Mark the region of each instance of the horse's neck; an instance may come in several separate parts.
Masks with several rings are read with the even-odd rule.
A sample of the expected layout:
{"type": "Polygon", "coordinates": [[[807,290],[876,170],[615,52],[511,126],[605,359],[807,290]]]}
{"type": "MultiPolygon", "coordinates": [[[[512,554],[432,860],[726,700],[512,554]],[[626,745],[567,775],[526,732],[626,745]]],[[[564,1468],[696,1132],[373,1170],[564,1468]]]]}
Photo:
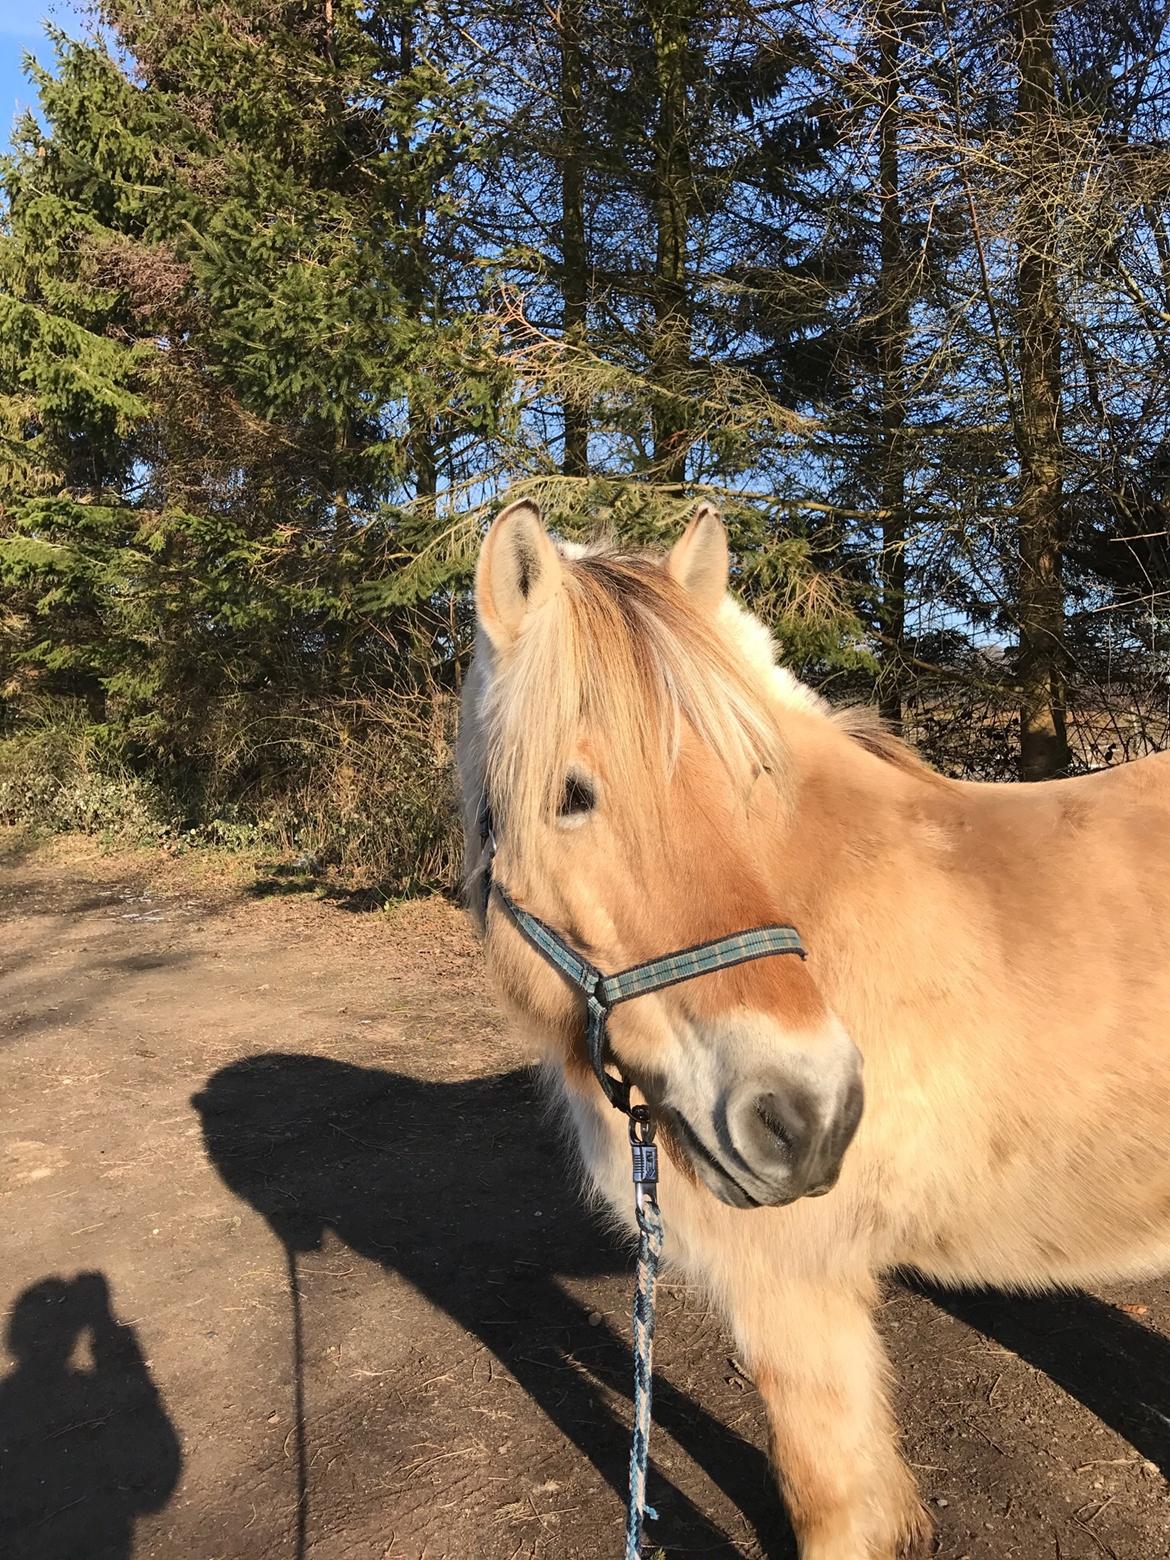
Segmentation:
{"type": "Polygon", "coordinates": [[[883,933],[911,936],[915,917],[914,887],[936,874],[931,845],[950,827],[957,802],[948,783],[925,769],[920,773],[872,753],[822,713],[787,709],[781,712],[779,722],[786,754],[786,790],[790,800],[786,822],[774,841],[773,879],[784,888],[786,908],[809,939],[843,962],[856,958],[858,938],[867,939],[879,926],[883,933]]]}

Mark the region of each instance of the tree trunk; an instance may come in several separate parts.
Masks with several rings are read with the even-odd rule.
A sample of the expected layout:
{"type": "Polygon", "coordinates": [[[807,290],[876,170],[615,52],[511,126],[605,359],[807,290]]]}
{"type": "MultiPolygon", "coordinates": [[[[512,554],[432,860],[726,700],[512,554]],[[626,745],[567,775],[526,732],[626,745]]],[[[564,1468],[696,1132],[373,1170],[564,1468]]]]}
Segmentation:
{"type": "Polygon", "coordinates": [[[879,619],[882,643],[879,703],[882,716],[896,729],[901,730],[905,676],[906,520],[906,352],[909,329],[909,278],[903,237],[899,156],[900,104],[900,46],[904,15],[901,0],[880,0],[877,13],[879,86],[879,225],[880,251],[878,352],[881,382],[881,476],[882,540],[879,619]]]}
{"type": "Polygon", "coordinates": [[[650,10],[658,101],[658,116],[654,140],[654,199],[657,245],[653,292],[655,327],[651,358],[653,461],[660,482],[681,486],[685,481],[688,444],[685,392],[691,349],[691,313],[687,282],[687,241],[692,185],[687,137],[686,110],[689,0],[654,0],[650,10]]]}
{"type": "Polygon", "coordinates": [[[1055,195],[1060,148],[1057,136],[1053,36],[1054,0],[1018,0],[1020,64],[1016,126],[1021,148],[1017,265],[1017,312],[1020,360],[1020,396],[1017,425],[1021,485],[1018,518],[1018,588],[1020,720],[1021,724],[1020,776],[1027,781],[1048,778],[1066,772],[1070,758],[1066,729],[1066,664],[1062,559],[1064,539],[1062,488],[1063,456],[1060,417],[1061,385],[1061,324],[1057,280],[1055,195]]]}
{"type": "MultiPolygon", "coordinates": [[[[587,338],[587,308],[588,266],[584,206],[584,133],[581,44],[581,0],[562,0],[558,15],[561,59],[562,195],[562,325],[564,342],[572,348],[584,348],[587,338]]],[[[564,439],[562,469],[566,476],[583,477],[588,474],[589,415],[583,403],[568,398],[563,406],[564,439]]]]}
{"type": "Polygon", "coordinates": [[[437,493],[437,456],[431,423],[422,411],[416,398],[411,403],[409,427],[410,454],[414,472],[416,498],[434,499],[437,493]]]}
{"type": "MultiPolygon", "coordinates": [[[[414,477],[416,498],[433,499],[437,492],[437,458],[435,432],[426,406],[425,369],[420,366],[415,371],[424,387],[408,395],[408,445],[414,477]]],[[[403,213],[403,223],[409,234],[404,270],[404,291],[418,316],[422,317],[426,310],[430,266],[426,250],[427,206],[421,198],[407,201],[403,213]]],[[[410,5],[403,9],[400,27],[398,69],[403,81],[413,71],[416,61],[414,6],[410,5]]],[[[397,139],[403,160],[409,159],[412,150],[408,132],[402,131],[397,139]]]]}

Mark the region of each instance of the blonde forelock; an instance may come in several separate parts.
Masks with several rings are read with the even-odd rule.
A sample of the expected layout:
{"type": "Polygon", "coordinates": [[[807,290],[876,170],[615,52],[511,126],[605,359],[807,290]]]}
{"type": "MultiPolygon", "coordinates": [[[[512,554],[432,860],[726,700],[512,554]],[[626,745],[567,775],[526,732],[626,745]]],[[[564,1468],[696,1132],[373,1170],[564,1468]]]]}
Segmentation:
{"type": "Polygon", "coordinates": [[[534,838],[535,826],[554,817],[573,758],[583,741],[597,757],[612,802],[611,813],[636,827],[660,816],[666,788],[678,765],[684,732],[689,730],[726,770],[729,782],[746,796],[760,770],[776,768],[776,725],[765,695],[714,625],[706,621],[655,557],[598,552],[564,561],[565,579],[559,592],[530,617],[514,644],[497,662],[484,707],[488,791],[493,809],[517,847],[534,838]]]}

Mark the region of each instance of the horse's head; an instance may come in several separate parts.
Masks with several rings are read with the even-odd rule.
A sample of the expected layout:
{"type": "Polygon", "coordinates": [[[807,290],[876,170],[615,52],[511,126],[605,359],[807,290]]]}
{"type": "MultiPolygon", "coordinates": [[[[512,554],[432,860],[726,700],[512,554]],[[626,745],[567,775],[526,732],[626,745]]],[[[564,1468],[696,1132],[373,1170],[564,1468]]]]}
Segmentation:
{"type": "MultiPolygon", "coordinates": [[[[499,847],[493,870],[515,899],[558,931],[601,971],[613,971],[738,930],[792,919],[784,894],[783,847],[792,812],[766,654],[755,656],[742,614],[729,599],[727,537],[717,512],[704,506],[667,558],[557,549],[532,505],[521,501],[499,515],[484,544],[475,584],[480,637],[465,693],[459,746],[471,899],[484,923],[489,959],[509,1000],[559,1040],[570,1076],[595,1089],[584,1053],[582,1003],[562,978],[527,944],[486,885],[485,815],[489,805],[499,847]]],[[[676,1155],[722,1200],[737,1207],[784,1203],[831,1188],[862,1111],[861,1058],[799,959],[766,958],[705,975],[616,1009],[609,1024],[612,1054],[653,1108],[676,1155]]]]}

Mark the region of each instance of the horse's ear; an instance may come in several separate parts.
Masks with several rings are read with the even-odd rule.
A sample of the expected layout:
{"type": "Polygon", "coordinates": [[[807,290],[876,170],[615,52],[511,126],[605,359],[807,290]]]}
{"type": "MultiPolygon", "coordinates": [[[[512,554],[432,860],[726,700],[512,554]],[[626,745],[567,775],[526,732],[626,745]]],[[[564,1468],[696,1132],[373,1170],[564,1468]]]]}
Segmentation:
{"type": "Polygon", "coordinates": [[[701,503],[680,539],[676,542],[668,556],[666,566],[671,576],[704,606],[716,606],[727,592],[729,578],[729,555],[727,534],[720,512],[711,504],[701,503]]]}
{"type": "Polygon", "coordinates": [[[564,566],[542,523],[539,508],[530,500],[521,500],[506,507],[494,520],[482,547],[476,575],[475,599],[479,620],[493,645],[501,650],[514,640],[526,615],[547,601],[561,586],[564,566]]]}

